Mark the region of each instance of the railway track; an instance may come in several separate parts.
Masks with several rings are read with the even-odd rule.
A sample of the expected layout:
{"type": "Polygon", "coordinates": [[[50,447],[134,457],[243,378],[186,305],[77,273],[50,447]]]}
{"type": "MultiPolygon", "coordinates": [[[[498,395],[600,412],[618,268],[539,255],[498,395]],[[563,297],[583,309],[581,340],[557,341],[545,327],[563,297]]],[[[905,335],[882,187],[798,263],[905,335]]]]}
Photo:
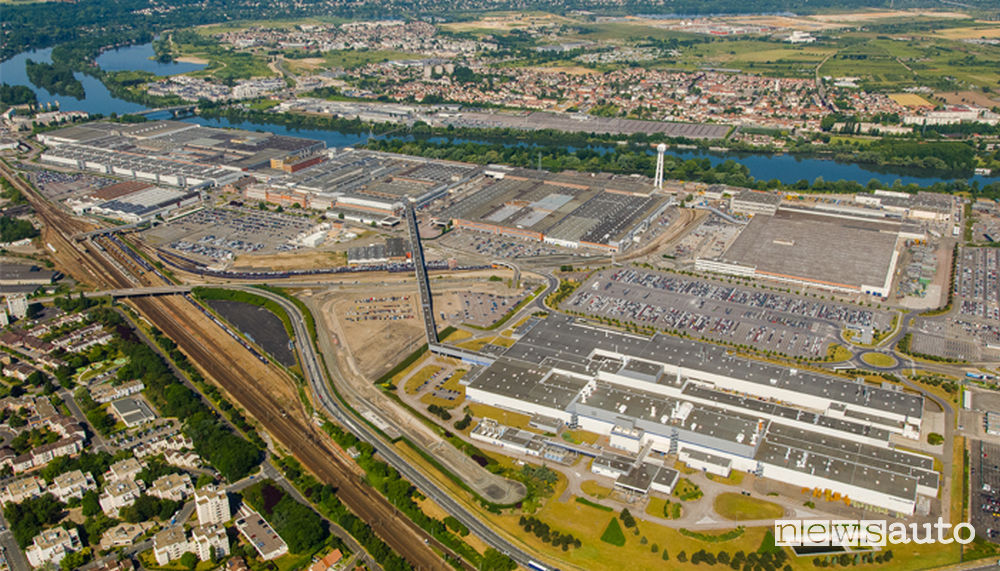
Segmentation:
{"type": "MultiPolygon", "coordinates": [[[[142,315],[178,344],[183,352],[222,388],[321,481],[337,487],[337,495],[354,514],[369,525],[388,546],[404,557],[417,569],[434,570],[452,569],[432,547],[458,557],[402,514],[382,496],[359,479],[337,454],[321,431],[313,425],[300,403],[296,410],[286,410],[278,404],[264,382],[242,362],[242,357],[253,359],[235,340],[220,336],[215,341],[210,328],[218,326],[205,322],[183,296],[134,299],[130,301],[142,315]]],[[[40,196],[5,164],[0,161],[0,173],[19,189],[33,206],[45,229],[44,238],[54,257],[65,270],[78,281],[102,288],[120,289],[146,285],[162,285],[160,278],[137,267],[120,247],[109,240],[73,242],[70,237],[93,229],[88,223],[71,217],[40,196]],[[134,265],[139,275],[132,274],[134,265]]]]}

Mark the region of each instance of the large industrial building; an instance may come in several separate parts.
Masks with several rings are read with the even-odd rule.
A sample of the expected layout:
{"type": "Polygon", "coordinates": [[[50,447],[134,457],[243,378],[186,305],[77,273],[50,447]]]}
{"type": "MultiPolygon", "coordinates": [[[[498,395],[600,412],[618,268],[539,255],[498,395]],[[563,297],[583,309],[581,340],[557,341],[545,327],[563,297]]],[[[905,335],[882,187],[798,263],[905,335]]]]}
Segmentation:
{"type": "Polygon", "coordinates": [[[242,177],[245,171],[269,168],[272,160],[312,155],[324,149],[326,145],[321,141],[264,133],[206,127],[191,123],[172,121],[157,121],[137,124],[125,124],[100,122],[70,127],[39,135],[39,140],[51,147],[39,157],[43,162],[125,178],[147,181],[156,184],[191,188],[232,183],[242,177]]]}
{"type": "Polygon", "coordinates": [[[519,329],[520,339],[488,365],[463,379],[468,399],[528,414],[551,418],[610,437],[610,445],[660,466],[664,455],[674,454],[693,467],[724,475],[736,469],[816,491],[837,494],[853,505],[904,515],[914,515],[919,496],[936,497],[939,479],[930,457],[894,449],[890,437],[920,438],[924,399],[918,395],[732,356],[724,348],[661,335],[649,338],[607,330],[558,315],[551,315],[519,329]]]}
{"type": "Polygon", "coordinates": [[[121,196],[112,200],[92,205],[86,210],[90,213],[131,223],[135,223],[151,219],[158,215],[164,215],[174,210],[195,204],[200,200],[200,193],[196,191],[183,191],[171,188],[157,187],[151,187],[121,196]]]}
{"type": "Polygon", "coordinates": [[[614,252],[626,249],[631,240],[670,205],[670,199],[662,194],[655,194],[651,180],[638,176],[620,176],[601,173],[588,174],[567,172],[557,173],[491,165],[485,170],[483,179],[474,180],[475,189],[463,195],[460,188],[455,202],[439,218],[449,221],[457,228],[464,228],[499,235],[538,241],[571,248],[591,248],[614,252]]]}
{"type": "MultiPolygon", "coordinates": [[[[280,196],[286,195],[302,206],[323,210],[332,208],[359,211],[374,215],[386,216],[399,212],[407,202],[419,207],[445,195],[449,189],[468,180],[481,172],[481,168],[470,164],[432,160],[393,154],[343,148],[324,152],[326,160],[288,175],[271,178],[266,184],[254,189],[258,194],[263,189],[267,194],[267,200],[281,203],[280,196]]],[[[261,198],[247,194],[248,198],[261,198]]]]}
{"type": "Polygon", "coordinates": [[[697,270],[772,280],[799,286],[816,287],[844,293],[861,293],[883,298],[889,296],[901,249],[906,239],[924,239],[923,232],[906,226],[898,221],[779,207],[773,214],[757,213],[723,254],[717,258],[698,258],[695,265],[697,270]]]}

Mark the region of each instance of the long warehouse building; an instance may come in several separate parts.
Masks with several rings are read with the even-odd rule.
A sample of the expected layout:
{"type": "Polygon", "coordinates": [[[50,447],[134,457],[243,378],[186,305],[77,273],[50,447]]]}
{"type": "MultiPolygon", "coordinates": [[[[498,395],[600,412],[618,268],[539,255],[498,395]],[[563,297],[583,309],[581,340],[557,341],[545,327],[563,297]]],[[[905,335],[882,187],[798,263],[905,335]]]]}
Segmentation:
{"type": "Polygon", "coordinates": [[[660,455],[675,454],[691,466],[721,473],[739,470],[802,487],[839,494],[852,504],[905,516],[914,515],[919,495],[937,496],[939,476],[930,457],[898,450],[889,442],[893,436],[919,439],[924,405],[922,396],[732,356],[723,348],[661,335],[645,337],[607,330],[555,314],[535,322],[517,341],[491,364],[464,380],[468,399],[528,414],[558,419],[570,425],[610,436],[612,446],[637,454],[646,449],[660,455]]]}

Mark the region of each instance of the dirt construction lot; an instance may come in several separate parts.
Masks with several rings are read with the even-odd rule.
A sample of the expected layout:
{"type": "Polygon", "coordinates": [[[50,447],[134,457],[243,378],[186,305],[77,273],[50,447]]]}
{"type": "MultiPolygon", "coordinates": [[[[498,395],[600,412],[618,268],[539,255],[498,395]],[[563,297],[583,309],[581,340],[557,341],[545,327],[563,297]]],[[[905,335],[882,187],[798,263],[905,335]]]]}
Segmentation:
{"type": "MultiPolygon", "coordinates": [[[[374,380],[421,345],[425,340],[416,284],[409,280],[402,282],[393,277],[391,281],[366,281],[314,293],[316,303],[321,309],[323,323],[334,335],[336,340],[350,350],[362,374],[374,380]],[[397,318],[411,314],[416,318],[397,318]]],[[[465,301],[469,294],[487,296],[509,296],[516,292],[501,282],[489,282],[485,276],[477,274],[439,280],[431,278],[436,318],[445,313],[447,321],[437,320],[438,329],[464,321],[464,310],[457,319],[452,320],[465,305],[465,301]]]]}

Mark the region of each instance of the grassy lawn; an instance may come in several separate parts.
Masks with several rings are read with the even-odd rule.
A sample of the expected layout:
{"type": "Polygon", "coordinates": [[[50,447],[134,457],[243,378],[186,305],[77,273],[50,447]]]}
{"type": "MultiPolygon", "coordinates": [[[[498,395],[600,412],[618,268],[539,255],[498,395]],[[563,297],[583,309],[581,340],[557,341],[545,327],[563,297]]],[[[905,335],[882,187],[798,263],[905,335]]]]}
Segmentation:
{"type": "Polygon", "coordinates": [[[596,443],[600,439],[600,435],[595,433],[580,429],[575,430],[567,430],[562,435],[563,439],[575,444],[585,443],[592,444],[596,443]]]}
{"type": "Polygon", "coordinates": [[[784,513],[784,508],[778,504],[750,497],[737,493],[723,493],[716,497],[713,506],[716,513],[728,519],[738,521],[762,519],[780,519],[784,513]]]}
{"type": "Polygon", "coordinates": [[[676,502],[672,502],[656,496],[651,496],[646,506],[645,513],[654,517],[670,519],[676,519],[681,516],[682,508],[680,504],[676,502]]]}
{"type": "Polygon", "coordinates": [[[487,344],[494,342],[496,338],[487,336],[487,337],[480,338],[467,341],[461,343],[457,343],[457,346],[466,349],[473,351],[479,351],[487,344]]]}
{"type": "Polygon", "coordinates": [[[254,110],[261,111],[269,109],[278,105],[279,101],[271,99],[261,99],[249,103],[245,103],[248,107],[254,110]]]}
{"type": "Polygon", "coordinates": [[[453,400],[444,399],[436,396],[429,391],[420,397],[420,402],[426,405],[436,405],[447,409],[451,409],[459,407],[466,401],[464,395],[460,395],[453,400]]]}
{"type": "Polygon", "coordinates": [[[488,405],[477,403],[471,403],[469,407],[473,416],[479,418],[491,418],[504,425],[524,429],[529,429],[530,417],[526,415],[509,411],[488,405]]]}
{"type": "MultiPolygon", "coordinates": [[[[597,571],[617,571],[623,568],[622,561],[627,561],[630,569],[674,569],[693,571],[706,567],[676,562],[676,554],[683,550],[689,555],[700,549],[716,551],[724,549],[731,553],[757,551],[770,527],[747,528],[741,537],[722,543],[710,544],[681,534],[674,529],[641,521],[637,524],[641,535],[627,534],[624,547],[612,546],[599,541],[609,519],[608,512],[570,499],[566,503],[550,498],[534,515],[541,520],[557,526],[561,532],[571,533],[582,541],[583,547],[565,552],[523,532],[518,523],[521,512],[514,511],[499,515],[486,512],[476,503],[470,501],[468,493],[431,466],[404,442],[398,442],[395,447],[410,461],[427,473],[445,490],[517,545],[535,555],[536,560],[559,567],[573,567],[597,571]],[[662,558],[662,550],[669,550],[670,559],[666,563],[662,558]],[[654,554],[651,548],[655,543],[661,550],[654,554]],[[640,539],[647,536],[648,543],[642,546],[640,539]]],[[[893,547],[895,557],[891,563],[878,566],[859,566],[858,569],[871,569],[875,571],[914,571],[913,561],[921,561],[920,569],[937,569],[959,561],[958,545],[923,545],[911,544],[893,547]]],[[[811,558],[790,557],[788,562],[794,571],[816,571],[811,558]]]]}
{"type": "Polygon", "coordinates": [[[738,486],[742,483],[745,473],[737,470],[732,470],[727,478],[723,478],[713,474],[705,474],[708,479],[721,484],[738,486]]]}
{"type": "Polygon", "coordinates": [[[828,348],[827,351],[828,360],[835,362],[844,361],[851,358],[852,355],[850,351],[841,345],[833,342],[828,348]]]}
{"type": "Polygon", "coordinates": [[[690,475],[698,472],[698,470],[691,468],[682,462],[677,460],[672,468],[682,473],[680,474],[690,475]]]}
{"type": "Polygon", "coordinates": [[[266,58],[249,53],[230,51],[219,48],[204,49],[199,47],[184,45],[181,49],[181,56],[192,56],[202,58],[209,61],[208,66],[204,69],[189,74],[196,77],[212,77],[221,81],[230,80],[247,79],[255,77],[272,77],[276,74],[268,67],[266,58]]]}
{"type": "Polygon", "coordinates": [[[686,478],[681,478],[674,489],[672,495],[684,501],[693,501],[699,499],[703,496],[703,493],[698,486],[686,478]]]}
{"type": "Polygon", "coordinates": [[[952,474],[951,495],[950,499],[951,521],[956,525],[965,520],[963,507],[964,503],[964,493],[963,480],[965,476],[964,466],[965,458],[964,454],[965,446],[965,440],[962,436],[954,437],[953,445],[952,474]]]}
{"type": "Polygon", "coordinates": [[[654,517],[664,517],[664,511],[667,501],[659,497],[651,496],[645,509],[645,513],[654,517]]]}
{"type": "Polygon", "coordinates": [[[601,537],[601,541],[620,547],[625,545],[626,538],[619,522],[616,516],[612,516],[604,532],[601,537]]]}
{"type": "Polygon", "coordinates": [[[400,381],[412,371],[417,369],[432,356],[429,352],[426,352],[412,363],[391,378],[390,382],[398,387],[400,381]]]}
{"type": "Polygon", "coordinates": [[[433,365],[429,365],[422,368],[406,381],[404,389],[407,394],[416,394],[422,385],[435,374],[441,370],[441,367],[433,365]]]}
{"type": "Polygon", "coordinates": [[[472,337],[472,333],[465,330],[456,329],[445,338],[441,342],[457,343],[463,341],[472,337]]]}
{"type": "Polygon", "coordinates": [[[892,367],[898,362],[895,358],[887,354],[874,352],[870,352],[862,355],[862,360],[866,363],[872,366],[885,368],[886,367],[892,367]]]}
{"type": "Polygon", "coordinates": [[[611,493],[612,489],[593,480],[586,480],[581,483],[581,488],[583,492],[597,499],[603,499],[608,497],[611,493]]]}

